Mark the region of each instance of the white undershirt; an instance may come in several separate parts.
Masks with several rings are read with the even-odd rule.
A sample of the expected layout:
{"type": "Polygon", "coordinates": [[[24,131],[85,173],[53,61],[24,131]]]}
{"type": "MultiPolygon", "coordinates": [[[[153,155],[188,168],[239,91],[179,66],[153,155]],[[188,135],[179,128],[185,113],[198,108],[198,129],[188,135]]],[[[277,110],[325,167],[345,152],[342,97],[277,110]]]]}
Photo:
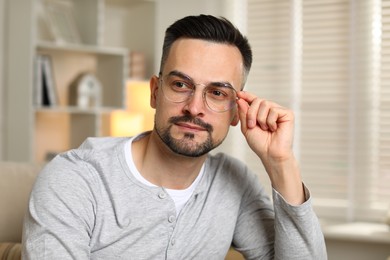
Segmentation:
{"type": "MultiPolygon", "coordinates": [[[[199,182],[204,172],[204,163],[197,177],[191,185],[187,188],[182,190],[168,189],[164,188],[173,200],[175,204],[176,210],[176,216],[178,216],[180,212],[186,203],[188,201],[199,182]]],[[[143,177],[135,166],[132,154],[132,148],[131,150],[133,140],[139,138],[139,134],[138,136],[132,137],[127,143],[124,147],[125,156],[127,164],[130,170],[130,171],[137,180],[146,185],[152,187],[156,187],[158,186],[150,182],[143,177]]]]}

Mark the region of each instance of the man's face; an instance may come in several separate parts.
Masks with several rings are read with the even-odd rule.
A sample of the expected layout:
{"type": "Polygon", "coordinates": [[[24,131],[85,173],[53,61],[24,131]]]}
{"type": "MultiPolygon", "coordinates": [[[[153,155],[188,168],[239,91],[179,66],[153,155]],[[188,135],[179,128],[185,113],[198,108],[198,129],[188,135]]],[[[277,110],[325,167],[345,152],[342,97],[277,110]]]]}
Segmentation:
{"type": "Polygon", "coordinates": [[[239,91],[243,80],[243,66],[242,57],[237,47],[225,44],[193,39],[179,39],[173,43],[163,69],[160,78],[154,77],[151,81],[151,106],[156,109],[155,122],[155,130],[163,142],[174,152],[185,156],[196,157],[203,155],[219,145],[223,141],[227,134],[230,125],[236,125],[238,122],[237,107],[235,104],[233,109],[223,112],[217,112],[210,109],[205,103],[203,97],[203,88],[211,82],[217,83],[230,84],[237,91],[239,91]],[[196,84],[195,93],[187,100],[183,102],[177,103],[168,100],[162,91],[162,89],[167,82],[166,78],[173,74],[179,75],[196,84]]]}

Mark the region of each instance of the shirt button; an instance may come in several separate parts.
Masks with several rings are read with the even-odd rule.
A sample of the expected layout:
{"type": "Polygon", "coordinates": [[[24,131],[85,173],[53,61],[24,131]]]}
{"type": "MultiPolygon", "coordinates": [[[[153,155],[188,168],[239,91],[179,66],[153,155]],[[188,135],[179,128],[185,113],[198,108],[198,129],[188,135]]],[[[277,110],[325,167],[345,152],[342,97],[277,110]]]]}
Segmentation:
{"type": "Polygon", "coordinates": [[[158,195],[159,198],[161,199],[165,199],[166,197],[166,193],[165,193],[161,191],[158,195]]]}
{"type": "Polygon", "coordinates": [[[171,244],[172,246],[175,245],[175,239],[173,237],[171,240],[171,244]]]}
{"type": "Polygon", "coordinates": [[[170,223],[174,222],[176,218],[174,218],[176,217],[172,215],[170,216],[169,216],[168,220],[170,223]]]}

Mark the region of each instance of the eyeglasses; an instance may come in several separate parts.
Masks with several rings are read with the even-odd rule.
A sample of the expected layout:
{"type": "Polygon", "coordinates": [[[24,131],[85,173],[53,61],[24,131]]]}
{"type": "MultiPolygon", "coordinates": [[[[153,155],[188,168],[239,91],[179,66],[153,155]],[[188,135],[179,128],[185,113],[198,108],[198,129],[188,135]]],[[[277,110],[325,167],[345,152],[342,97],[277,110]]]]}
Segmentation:
{"type": "Polygon", "coordinates": [[[181,103],[189,100],[195,93],[196,87],[200,85],[204,87],[202,94],[203,99],[206,104],[212,111],[219,112],[224,112],[230,110],[235,106],[238,99],[236,90],[228,83],[218,82],[213,82],[206,84],[198,84],[194,83],[191,79],[186,76],[179,73],[172,73],[162,77],[161,72],[159,75],[159,80],[161,80],[162,86],[163,93],[166,99],[172,102],[177,103],[181,103]]]}

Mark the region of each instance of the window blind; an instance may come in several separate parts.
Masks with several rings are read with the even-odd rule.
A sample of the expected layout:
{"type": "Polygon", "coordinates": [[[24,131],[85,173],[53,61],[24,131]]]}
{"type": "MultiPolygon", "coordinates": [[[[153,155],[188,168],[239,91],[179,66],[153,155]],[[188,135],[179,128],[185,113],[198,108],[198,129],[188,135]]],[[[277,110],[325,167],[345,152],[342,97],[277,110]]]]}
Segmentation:
{"type": "MultiPolygon", "coordinates": [[[[290,107],[291,103],[292,87],[291,89],[292,75],[293,51],[291,41],[292,40],[291,25],[293,18],[291,11],[293,1],[255,0],[248,0],[248,9],[247,35],[253,51],[254,58],[251,71],[245,89],[259,96],[266,99],[275,101],[284,106],[290,107]]],[[[257,156],[248,147],[244,152],[246,162],[251,169],[258,173],[260,179],[269,193],[271,189],[269,178],[257,156]]]]}
{"type": "MultiPolygon", "coordinates": [[[[247,0],[247,35],[252,46],[254,55],[253,67],[245,88],[261,97],[276,101],[282,105],[292,108],[297,116],[295,148],[299,160],[304,181],[311,190],[315,209],[320,217],[343,219],[351,221],[356,220],[382,221],[390,202],[390,0],[361,1],[357,0],[298,0],[294,1],[276,0],[247,0]]],[[[247,163],[260,177],[265,186],[269,188],[269,180],[258,158],[245,146],[238,146],[236,141],[240,134],[235,130],[226,143],[233,146],[229,151],[247,163]]]]}
{"type": "Polygon", "coordinates": [[[390,0],[383,0],[381,3],[381,24],[380,22],[381,28],[377,30],[380,34],[381,46],[381,50],[380,57],[381,61],[380,82],[380,105],[378,111],[380,115],[379,118],[379,132],[378,159],[374,162],[378,165],[373,202],[380,210],[387,207],[390,211],[390,0]]]}
{"type": "Polygon", "coordinates": [[[349,74],[349,58],[350,48],[349,43],[350,13],[348,0],[331,1],[327,0],[313,1],[302,0],[302,50],[301,115],[301,155],[300,160],[303,178],[313,193],[316,210],[323,216],[331,217],[326,213],[340,217],[347,214],[348,190],[350,183],[349,174],[349,122],[349,74]]]}

